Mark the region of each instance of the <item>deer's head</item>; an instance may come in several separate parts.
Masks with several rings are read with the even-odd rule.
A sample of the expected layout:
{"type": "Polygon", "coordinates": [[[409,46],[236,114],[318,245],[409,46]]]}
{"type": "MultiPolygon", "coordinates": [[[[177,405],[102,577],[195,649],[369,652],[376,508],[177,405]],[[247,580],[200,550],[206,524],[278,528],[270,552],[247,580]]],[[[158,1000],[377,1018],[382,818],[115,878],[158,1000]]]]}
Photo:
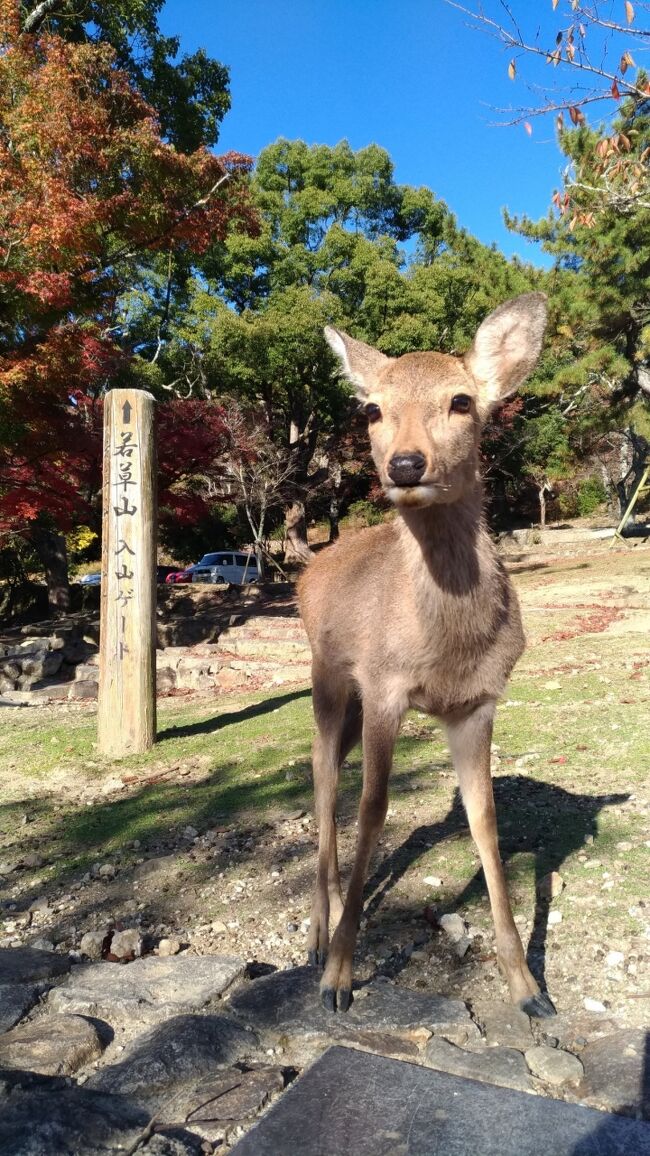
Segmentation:
{"type": "Polygon", "coordinates": [[[375,349],[328,326],[325,331],[328,342],[340,360],[343,373],[355,387],[368,419],[372,453],[385,493],[396,506],[420,507],[456,501],[476,485],[480,431],[495,406],[524,383],[539,358],[546,322],[546,296],[541,293],[529,293],[504,303],[483,321],[468,352],[461,357],[431,352],[407,354],[393,359],[375,349]]]}

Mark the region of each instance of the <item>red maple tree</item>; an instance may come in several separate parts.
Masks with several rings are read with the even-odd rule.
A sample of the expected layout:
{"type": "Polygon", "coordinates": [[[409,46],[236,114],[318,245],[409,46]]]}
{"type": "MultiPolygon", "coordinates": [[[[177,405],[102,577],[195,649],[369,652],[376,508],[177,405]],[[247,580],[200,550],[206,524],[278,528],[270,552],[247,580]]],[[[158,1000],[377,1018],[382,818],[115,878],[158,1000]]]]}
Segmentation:
{"type": "MultiPolygon", "coordinates": [[[[145,254],[160,250],[198,254],[233,226],[252,231],[257,227],[245,179],[251,159],[232,152],[220,158],[203,149],[184,155],[162,139],[154,111],[115,65],[113,50],[107,45],[69,43],[57,36],[20,34],[19,0],[0,0],[0,387],[0,531],[22,532],[46,550],[47,534],[64,531],[86,518],[96,502],[100,464],[100,400],[106,389],[120,381],[132,353],[117,344],[114,325],[118,296],[138,281],[138,264],[145,254]]],[[[183,425],[197,432],[196,418],[187,411],[182,421],[175,402],[176,417],[160,419],[176,436],[175,459],[179,464],[196,439],[178,437],[183,425]]]]}

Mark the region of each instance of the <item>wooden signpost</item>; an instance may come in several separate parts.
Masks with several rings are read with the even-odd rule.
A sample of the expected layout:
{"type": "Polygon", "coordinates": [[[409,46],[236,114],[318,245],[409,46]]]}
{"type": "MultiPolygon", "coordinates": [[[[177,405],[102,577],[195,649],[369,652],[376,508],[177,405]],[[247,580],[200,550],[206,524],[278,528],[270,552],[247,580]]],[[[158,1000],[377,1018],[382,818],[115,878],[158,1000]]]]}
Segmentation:
{"type": "Polygon", "coordinates": [[[103,524],[98,722],[98,749],[104,756],[119,757],[149,750],[156,739],[155,656],[156,563],[156,467],[153,396],[141,390],[118,389],[107,392],[104,411],[103,524]]]}

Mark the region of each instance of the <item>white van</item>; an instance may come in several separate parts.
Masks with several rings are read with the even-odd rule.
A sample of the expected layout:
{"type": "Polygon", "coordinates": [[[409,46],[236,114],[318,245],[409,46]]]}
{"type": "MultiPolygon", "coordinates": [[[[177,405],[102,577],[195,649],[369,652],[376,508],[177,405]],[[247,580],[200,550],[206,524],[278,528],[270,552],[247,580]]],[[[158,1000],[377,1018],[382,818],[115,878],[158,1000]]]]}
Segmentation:
{"type": "Polygon", "coordinates": [[[198,563],[187,569],[191,572],[192,582],[244,584],[260,580],[256,555],[230,551],[221,551],[205,554],[198,563]]]}

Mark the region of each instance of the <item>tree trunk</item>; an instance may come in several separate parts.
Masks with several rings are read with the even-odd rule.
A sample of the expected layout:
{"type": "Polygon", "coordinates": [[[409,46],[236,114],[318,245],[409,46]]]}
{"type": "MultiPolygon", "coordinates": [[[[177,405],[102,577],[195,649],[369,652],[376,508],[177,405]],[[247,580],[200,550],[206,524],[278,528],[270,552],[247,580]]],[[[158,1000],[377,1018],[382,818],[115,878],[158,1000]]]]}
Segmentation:
{"type": "Polygon", "coordinates": [[[546,525],[546,492],[550,492],[550,488],[546,482],[540,486],[538,491],[540,510],[540,525],[541,529],[544,529],[546,525]]]}
{"type": "Polygon", "coordinates": [[[312,554],[307,542],[305,510],[304,504],[298,500],[294,500],[291,505],[285,508],[285,561],[290,562],[296,561],[306,562],[311,558],[312,554]]]}
{"type": "Polygon", "coordinates": [[[48,591],[48,602],[51,610],[55,615],[69,611],[70,603],[67,550],[64,536],[52,530],[37,526],[32,530],[31,539],[44,570],[48,591]]]}
{"type": "Polygon", "coordinates": [[[339,522],[340,506],[338,496],[334,493],[330,499],[328,514],[329,526],[330,526],[329,535],[329,542],[332,543],[338,540],[340,534],[339,527],[339,522]]]}
{"type": "Polygon", "coordinates": [[[329,472],[330,494],[328,517],[330,526],[329,541],[331,544],[339,538],[340,500],[341,496],[342,468],[340,462],[334,458],[330,460],[328,474],[329,472]]]}

